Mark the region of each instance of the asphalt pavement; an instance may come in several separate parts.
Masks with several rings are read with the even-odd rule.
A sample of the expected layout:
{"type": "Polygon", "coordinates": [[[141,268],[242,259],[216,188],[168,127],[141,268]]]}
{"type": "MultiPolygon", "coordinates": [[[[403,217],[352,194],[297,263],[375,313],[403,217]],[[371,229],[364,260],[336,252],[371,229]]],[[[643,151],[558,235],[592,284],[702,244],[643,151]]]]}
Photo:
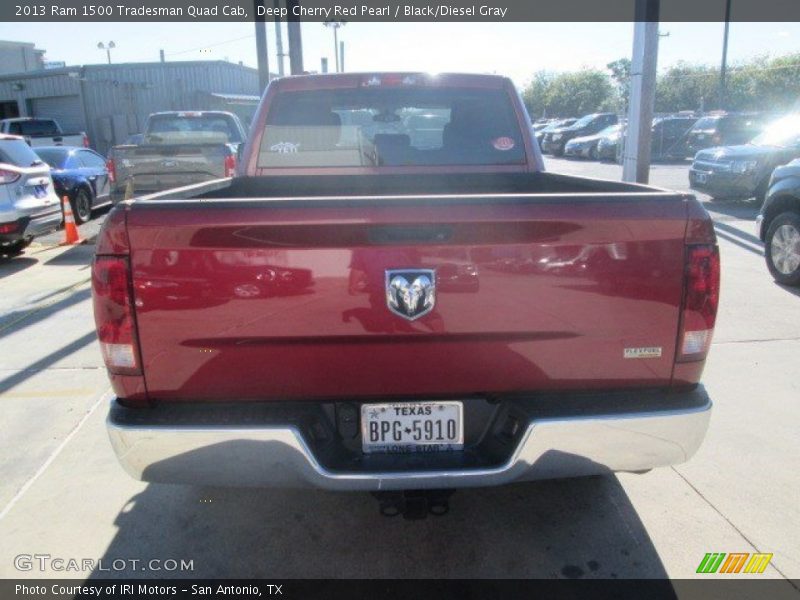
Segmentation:
{"type": "MultiPolygon", "coordinates": [[[[800,290],[776,286],[764,266],[762,245],[753,234],[754,205],[706,203],[719,233],[723,267],[722,297],[717,329],[703,380],[715,404],[708,437],[696,456],[688,463],[647,473],[518,484],[496,488],[457,491],[446,516],[413,522],[379,516],[375,500],[367,494],[298,490],[226,489],[140,483],[129,478],[116,463],[104,429],[108,384],[94,333],[89,284],[91,245],[58,247],[59,235],[43,238],[21,257],[0,261],[0,406],[0,577],[169,576],[212,577],[608,577],[695,577],[698,564],[708,552],[762,552],[774,555],[765,574],[741,576],[800,579],[799,435],[800,389],[796,366],[800,348],[800,290]],[[19,556],[38,553],[68,559],[104,561],[79,572],[19,570],[19,556]],[[191,561],[191,570],[167,571],[130,560],[191,561]],[[116,558],[127,561],[121,572],[109,567],[116,558]]],[[[551,171],[614,179],[621,177],[618,165],[547,159],[551,171]]],[[[687,164],[654,165],[650,183],[675,190],[687,188],[687,164]]],[[[80,229],[90,239],[103,215],[80,229]]]]}

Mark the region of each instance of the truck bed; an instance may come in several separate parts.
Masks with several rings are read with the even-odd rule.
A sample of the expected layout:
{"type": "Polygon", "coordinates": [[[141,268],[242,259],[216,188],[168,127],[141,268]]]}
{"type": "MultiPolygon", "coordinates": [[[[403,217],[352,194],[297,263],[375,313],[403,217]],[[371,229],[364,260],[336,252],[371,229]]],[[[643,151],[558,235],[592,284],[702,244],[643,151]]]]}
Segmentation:
{"type": "Polygon", "coordinates": [[[571,389],[616,389],[670,387],[672,380],[681,301],[685,236],[690,196],[636,185],[546,174],[493,174],[479,175],[427,175],[247,178],[211,182],[140,198],[126,204],[139,342],[148,397],[159,400],[314,400],[322,398],[457,397],[571,389]],[[385,272],[394,269],[433,269],[436,274],[436,307],[431,313],[411,322],[387,311],[385,272]],[[658,348],[658,356],[631,358],[630,349],[658,348]]]}

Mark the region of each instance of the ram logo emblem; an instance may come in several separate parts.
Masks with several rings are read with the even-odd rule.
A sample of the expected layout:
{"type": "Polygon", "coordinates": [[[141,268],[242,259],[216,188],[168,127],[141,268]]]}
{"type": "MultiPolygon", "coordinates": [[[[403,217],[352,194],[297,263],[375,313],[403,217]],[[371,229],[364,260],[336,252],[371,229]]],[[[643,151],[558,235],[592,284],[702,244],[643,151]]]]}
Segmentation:
{"type": "Polygon", "coordinates": [[[435,271],[424,269],[399,269],[386,271],[386,295],[387,305],[390,311],[399,316],[409,320],[415,320],[428,313],[434,308],[436,298],[435,293],[435,271]]]}

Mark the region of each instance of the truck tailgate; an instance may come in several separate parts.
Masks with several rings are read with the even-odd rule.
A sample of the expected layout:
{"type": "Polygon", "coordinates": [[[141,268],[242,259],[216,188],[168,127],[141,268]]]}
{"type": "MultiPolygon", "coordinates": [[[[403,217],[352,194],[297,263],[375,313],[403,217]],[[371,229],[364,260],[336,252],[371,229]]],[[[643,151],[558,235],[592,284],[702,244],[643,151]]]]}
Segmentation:
{"type": "Polygon", "coordinates": [[[679,194],[593,195],[585,197],[499,196],[477,202],[451,197],[383,201],[379,198],[337,202],[306,200],[133,202],[127,220],[139,341],[148,396],[164,400],[231,400],[458,396],[560,389],[653,387],[670,385],[680,312],[687,206],[679,194]],[[387,308],[387,269],[434,269],[437,297],[432,311],[412,321],[395,314],[387,308]]]}
{"type": "Polygon", "coordinates": [[[116,147],[114,156],[117,179],[122,186],[131,177],[137,192],[157,191],[223,177],[225,157],[230,153],[224,144],[185,144],[183,145],[141,145],[133,147],[116,147]]]}

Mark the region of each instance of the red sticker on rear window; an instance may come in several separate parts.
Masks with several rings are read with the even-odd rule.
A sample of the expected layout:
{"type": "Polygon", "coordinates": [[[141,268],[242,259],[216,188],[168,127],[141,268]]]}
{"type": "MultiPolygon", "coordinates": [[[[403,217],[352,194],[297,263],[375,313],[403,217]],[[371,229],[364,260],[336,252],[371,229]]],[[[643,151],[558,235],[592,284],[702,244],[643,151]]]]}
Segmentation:
{"type": "Polygon", "coordinates": [[[514,139],[504,136],[495,139],[491,142],[494,148],[501,151],[505,151],[513,149],[515,145],[514,139]]]}

